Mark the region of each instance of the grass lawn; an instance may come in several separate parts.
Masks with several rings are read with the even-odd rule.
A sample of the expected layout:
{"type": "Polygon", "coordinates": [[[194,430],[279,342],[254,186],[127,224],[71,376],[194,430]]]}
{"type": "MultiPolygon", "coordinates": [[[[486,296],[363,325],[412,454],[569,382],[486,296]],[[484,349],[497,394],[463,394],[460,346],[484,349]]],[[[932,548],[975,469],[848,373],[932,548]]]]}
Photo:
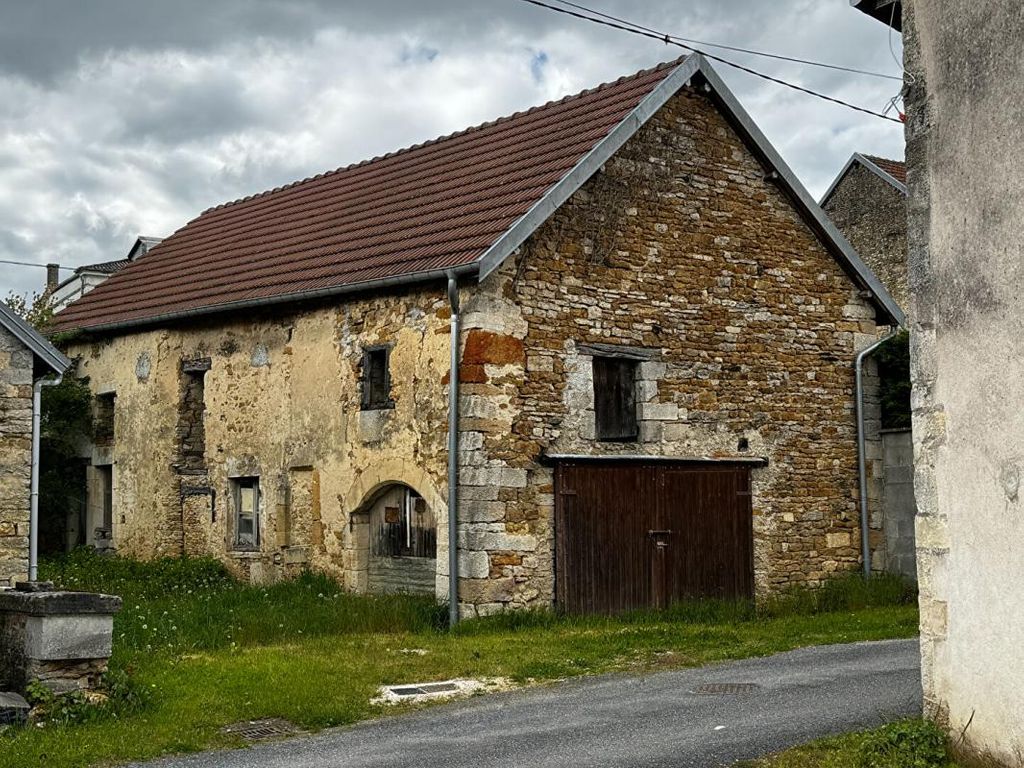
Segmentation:
{"type": "Polygon", "coordinates": [[[957,764],[950,759],[946,738],[929,724],[919,720],[911,720],[891,724],[875,730],[824,739],[764,759],[742,763],[736,768],[957,768],[957,764]]]}
{"type": "Polygon", "coordinates": [[[220,728],[240,720],[279,715],[309,730],[348,723],[394,711],[369,703],[379,685],[463,677],[507,677],[520,684],[615,670],[645,671],[769,654],[807,645],[914,636],[917,631],[916,603],[905,586],[886,578],[867,585],[847,578],[817,593],[794,593],[755,612],[746,605],[705,603],[681,606],[661,614],[636,614],[613,618],[570,618],[546,612],[523,612],[463,623],[452,633],[443,628],[447,610],[430,600],[405,596],[373,597],[349,595],[325,576],[309,574],[290,582],[263,588],[237,584],[214,561],[174,559],[145,564],[76,552],[64,561],[47,563],[42,576],[70,589],[87,589],[123,595],[126,607],[115,619],[115,649],[111,664],[114,693],[109,706],[84,713],[73,708],[56,722],[0,734],[0,768],[35,766],[88,766],[235,744],[220,728]]]}

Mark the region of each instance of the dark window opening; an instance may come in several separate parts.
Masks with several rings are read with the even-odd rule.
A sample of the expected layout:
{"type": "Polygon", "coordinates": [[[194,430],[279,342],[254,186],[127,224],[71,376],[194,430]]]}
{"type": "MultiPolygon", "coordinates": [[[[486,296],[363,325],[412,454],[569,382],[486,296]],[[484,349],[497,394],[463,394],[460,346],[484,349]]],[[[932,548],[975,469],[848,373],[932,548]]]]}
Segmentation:
{"type": "Polygon", "coordinates": [[[179,468],[188,471],[200,471],[205,469],[205,428],[204,424],[205,406],[205,374],[209,367],[208,360],[182,362],[181,389],[177,430],[180,460],[179,468]]]}
{"type": "Polygon", "coordinates": [[[108,540],[112,538],[113,515],[113,477],[112,466],[108,465],[95,467],[98,484],[98,491],[101,496],[101,519],[93,532],[95,540],[108,540]]]}
{"type": "Polygon", "coordinates": [[[259,544],[259,519],[260,504],[259,479],[255,477],[231,479],[231,486],[234,509],[234,544],[237,549],[256,549],[259,544]]]}
{"type": "Polygon", "coordinates": [[[636,360],[608,357],[593,357],[593,374],[596,432],[596,439],[606,441],[635,441],[639,435],[636,413],[635,385],[637,364],[636,360]]]}
{"type": "Polygon", "coordinates": [[[386,347],[374,347],[365,349],[362,364],[362,388],[361,409],[366,410],[373,410],[389,408],[395,406],[391,397],[391,383],[389,367],[389,359],[390,349],[386,347]]]}
{"type": "Polygon", "coordinates": [[[95,396],[94,444],[98,446],[111,446],[114,440],[115,393],[106,393],[95,396]]]}

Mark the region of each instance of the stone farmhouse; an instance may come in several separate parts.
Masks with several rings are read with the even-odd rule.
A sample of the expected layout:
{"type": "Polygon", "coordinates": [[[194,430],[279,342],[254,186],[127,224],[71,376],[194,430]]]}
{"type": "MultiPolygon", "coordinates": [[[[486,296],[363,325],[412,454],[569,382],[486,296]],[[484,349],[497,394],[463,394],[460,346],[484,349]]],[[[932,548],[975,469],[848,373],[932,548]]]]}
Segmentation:
{"type": "Polygon", "coordinates": [[[29,571],[31,488],[33,453],[34,416],[39,404],[38,394],[44,382],[62,374],[72,365],[70,361],[4,303],[0,302],[0,589],[28,579],[29,571]]]}
{"type": "Polygon", "coordinates": [[[819,201],[822,208],[901,307],[909,307],[909,295],[907,279],[906,170],[903,162],[858,153],[854,153],[819,201]]]}
{"type": "MultiPolygon", "coordinates": [[[[904,318],[896,303],[813,201],[707,62],[694,55],[468,130],[208,210],[57,315],[58,330],[78,333],[68,349],[95,393],[99,426],[88,475],[92,539],[131,555],[214,554],[254,580],[271,580],[309,566],[335,573],[354,591],[418,590],[449,596],[449,555],[458,558],[457,600],[464,615],[555,603],[572,611],[612,611],[698,596],[752,596],[859,567],[860,543],[854,355],[904,318]]],[[[864,412],[878,421],[869,391],[864,412]]],[[[882,546],[880,524],[869,542],[882,546]]]]}

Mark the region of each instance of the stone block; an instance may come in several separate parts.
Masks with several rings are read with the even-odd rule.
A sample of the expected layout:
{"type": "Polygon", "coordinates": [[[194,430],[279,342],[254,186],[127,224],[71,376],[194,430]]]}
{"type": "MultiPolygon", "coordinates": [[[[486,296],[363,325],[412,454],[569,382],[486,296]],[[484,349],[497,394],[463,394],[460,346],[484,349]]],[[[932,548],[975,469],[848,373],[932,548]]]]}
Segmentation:
{"type": "Polygon", "coordinates": [[[487,552],[473,551],[460,551],[459,556],[459,575],[461,578],[478,579],[483,579],[488,577],[490,570],[489,556],[487,552]]]}
{"type": "Polygon", "coordinates": [[[837,549],[847,547],[849,547],[851,543],[851,534],[848,532],[840,532],[838,533],[830,533],[826,535],[826,546],[830,549],[837,549]]]}
{"type": "Polygon", "coordinates": [[[21,696],[15,693],[9,692],[0,692],[0,729],[9,725],[24,725],[27,721],[29,712],[31,708],[27,701],[21,696]]]}
{"type": "Polygon", "coordinates": [[[461,601],[477,604],[496,603],[506,603],[511,601],[515,587],[514,578],[509,577],[494,579],[461,579],[459,586],[459,597],[461,601]]]}
{"type": "Polygon", "coordinates": [[[483,500],[470,500],[462,500],[459,509],[459,521],[474,523],[487,523],[496,522],[504,519],[506,511],[506,506],[504,502],[483,500]]]}

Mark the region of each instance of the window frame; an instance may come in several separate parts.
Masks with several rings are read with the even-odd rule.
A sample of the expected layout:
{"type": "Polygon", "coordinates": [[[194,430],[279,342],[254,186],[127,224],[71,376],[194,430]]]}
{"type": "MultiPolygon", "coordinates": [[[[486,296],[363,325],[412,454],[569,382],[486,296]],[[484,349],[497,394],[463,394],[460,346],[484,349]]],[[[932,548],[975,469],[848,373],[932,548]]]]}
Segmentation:
{"type": "Polygon", "coordinates": [[[361,364],[360,379],[361,392],[360,401],[360,410],[369,411],[393,409],[395,405],[392,395],[392,383],[390,367],[391,344],[364,346],[361,364]],[[383,379],[378,386],[374,384],[373,370],[375,358],[381,360],[383,365],[383,379]],[[376,386],[380,387],[383,392],[376,392],[376,386]]]}
{"type": "Polygon", "coordinates": [[[233,504],[232,517],[232,524],[233,528],[231,536],[233,551],[255,551],[259,549],[261,540],[260,529],[262,494],[260,487],[260,478],[255,476],[230,477],[230,496],[233,504]],[[252,530],[252,541],[243,541],[241,537],[242,499],[242,490],[250,487],[253,489],[252,530]]]}
{"type": "Polygon", "coordinates": [[[591,361],[592,382],[594,399],[595,439],[601,442],[637,442],[639,438],[639,420],[637,412],[637,379],[640,361],[631,356],[604,354],[594,354],[591,361]],[[628,395],[625,391],[626,387],[621,387],[618,395],[599,389],[599,379],[603,379],[603,385],[607,386],[610,381],[617,381],[620,386],[625,378],[621,369],[629,369],[628,395]],[[621,370],[617,376],[607,375],[599,376],[598,370],[602,367],[612,368],[617,366],[621,370]],[[610,410],[616,407],[620,409],[617,417],[613,418],[610,410]],[[623,429],[614,429],[615,425],[622,423],[623,429]]]}

